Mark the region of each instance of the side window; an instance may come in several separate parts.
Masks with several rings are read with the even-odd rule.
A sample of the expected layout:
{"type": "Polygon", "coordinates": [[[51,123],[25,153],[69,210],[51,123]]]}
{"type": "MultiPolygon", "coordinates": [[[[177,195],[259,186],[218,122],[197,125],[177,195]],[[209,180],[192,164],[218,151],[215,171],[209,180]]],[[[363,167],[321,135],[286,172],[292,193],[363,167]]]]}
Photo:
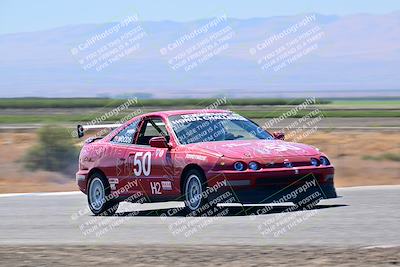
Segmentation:
{"type": "Polygon", "coordinates": [[[114,142],[126,144],[132,144],[134,141],[134,137],[137,130],[138,126],[140,120],[136,120],[119,132],[112,140],[114,142]]]}
{"type": "Polygon", "coordinates": [[[151,119],[146,119],[140,131],[138,139],[137,144],[142,145],[149,145],[149,143],[150,139],[154,137],[163,136],[169,141],[169,137],[164,123],[161,118],[155,118],[151,119]]]}

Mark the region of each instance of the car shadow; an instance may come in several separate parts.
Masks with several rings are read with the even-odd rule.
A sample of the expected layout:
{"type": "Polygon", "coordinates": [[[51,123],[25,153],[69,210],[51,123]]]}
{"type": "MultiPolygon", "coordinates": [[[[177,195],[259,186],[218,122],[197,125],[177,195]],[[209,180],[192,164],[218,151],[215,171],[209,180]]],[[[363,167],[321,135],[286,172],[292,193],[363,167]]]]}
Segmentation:
{"type": "Polygon", "coordinates": [[[277,206],[266,205],[260,206],[223,206],[213,207],[205,210],[201,212],[194,213],[190,213],[186,211],[183,207],[177,207],[166,209],[157,209],[134,211],[117,212],[112,216],[121,216],[144,217],[201,217],[224,217],[247,216],[256,216],[289,212],[294,212],[308,210],[315,210],[341,207],[348,206],[344,204],[324,205],[316,205],[310,208],[306,208],[298,207],[293,205],[277,206]]]}

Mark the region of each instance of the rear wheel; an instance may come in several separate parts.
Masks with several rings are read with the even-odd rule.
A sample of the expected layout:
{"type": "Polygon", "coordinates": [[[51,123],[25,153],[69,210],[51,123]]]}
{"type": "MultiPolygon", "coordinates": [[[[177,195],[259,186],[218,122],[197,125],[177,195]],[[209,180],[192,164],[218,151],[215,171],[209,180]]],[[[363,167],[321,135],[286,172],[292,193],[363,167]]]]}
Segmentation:
{"type": "Polygon", "coordinates": [[[185,177],[184,190],[184,198],[186,209],[189,212],[197,211],[207,203],[207,199],[203,195],[206,189],[206,182],[205,178],[201,172],[197,170],[193,169],[188,171],[185,177]]]}
{"type": "Polygon", "coordinates": [[[91,177],[89,183],[87,197],[90,210],[96,215],[113,215],[117,210],[120,203],[112,198],[111,193],[110,186],[107,180],[102,174],[94,173],[91,177]]]}

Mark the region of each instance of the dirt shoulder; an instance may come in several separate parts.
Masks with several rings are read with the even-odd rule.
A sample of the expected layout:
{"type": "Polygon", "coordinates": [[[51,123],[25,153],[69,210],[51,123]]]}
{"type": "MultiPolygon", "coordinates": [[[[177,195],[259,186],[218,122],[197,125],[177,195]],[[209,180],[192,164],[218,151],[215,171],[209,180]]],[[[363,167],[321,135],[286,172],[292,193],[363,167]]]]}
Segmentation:
{"type": "MultiPolygon", "coordinates": [[[[300,142],[315,146],[327,154],[332,162],[335,166],[335,184],[338,187],[373,185],[387,185],[400,184],[400,141],[398,132],[394,131],[389,132],[369,131],[318,131],[305,136],[297,142],[300,142]],[[388,155],[394,156],[394,159],[388,159],[388,155]]],[[[68,177],[59,173],[40,171],[31,172],[24,169],[20,160],[30,147],[34,145],[36,141],[36,133],[0,133],[0,193],[68,191],[79,190],[75,184],[75,176],[68,177]]],[[[290,140],[290,132],[288,135],[290,140]]]]}
{"type": "Polygon", "coordinates": [[[128,246],[114,245],[112,246],[12,246],[0,246],[0,266],[96,266],[100,265],[105,266],[213,266],[376,266],[395,266],[400,265],[400,247],[384,248],[339,248],[295,246],[297,247],[277,246],[211,246],[207,247],[201,246],[128,246]]]}

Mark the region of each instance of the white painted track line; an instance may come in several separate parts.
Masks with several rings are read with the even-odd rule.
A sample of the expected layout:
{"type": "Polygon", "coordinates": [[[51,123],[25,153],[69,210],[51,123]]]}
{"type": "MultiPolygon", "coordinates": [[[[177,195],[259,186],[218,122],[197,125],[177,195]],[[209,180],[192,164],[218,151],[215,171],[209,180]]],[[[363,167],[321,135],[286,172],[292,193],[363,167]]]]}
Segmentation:
{"type": "Polygon", "coordinates": [[[69,191],[65,192],[45,192],[27,193],[10,193],[0,194],[0,198],[7,197],[17,197],[36,196],[61,196],[72,195],[76,195],[82,193],[79,191],[69,191]]]}
{"type": "MultiPolygon", "coordinates": [[[[78,191],[68,191],[64,192],[45,192],[23,193],[10,193],[0,194],[0,198],[7,197],[16,197],[35,196],[39,196],[43,197],[52,196],[65,196],[82,194],[82,192],[78,191]]],[[[362,190],[391,189],[396,189],[400,188],[400,184],[398,185],[386,185],[366,186],[344,187],[335,188],[338,190],[353,191],[362,190]]]]}

